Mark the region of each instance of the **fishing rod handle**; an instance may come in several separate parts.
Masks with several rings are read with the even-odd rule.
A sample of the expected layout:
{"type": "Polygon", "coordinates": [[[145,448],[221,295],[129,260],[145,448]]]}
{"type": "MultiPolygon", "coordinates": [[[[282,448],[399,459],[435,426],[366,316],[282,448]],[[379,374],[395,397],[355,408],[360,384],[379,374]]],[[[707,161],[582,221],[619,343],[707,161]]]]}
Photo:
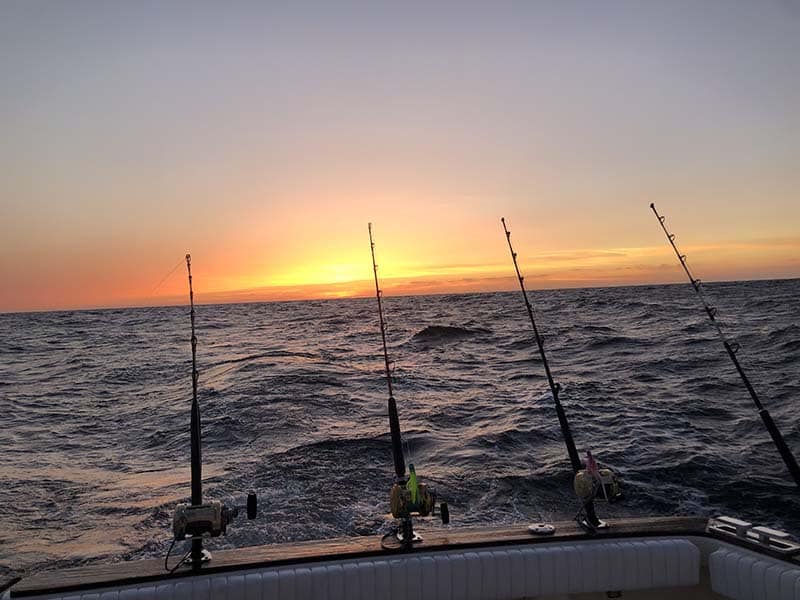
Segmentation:
{"type": "Polygon", "coordinates": [[[800,487],[800,467],[767,409],[763,408],[759,412],[759,414],[793,479],[798,487],[800,487]]]}

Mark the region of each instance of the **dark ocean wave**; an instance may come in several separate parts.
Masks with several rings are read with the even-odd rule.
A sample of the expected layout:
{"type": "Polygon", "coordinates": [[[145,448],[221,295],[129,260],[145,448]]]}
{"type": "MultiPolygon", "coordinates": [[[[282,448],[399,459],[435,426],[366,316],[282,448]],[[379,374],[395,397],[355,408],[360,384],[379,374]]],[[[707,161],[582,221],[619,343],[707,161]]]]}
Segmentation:
{"type": "MultiPolygon", "coordinates": [[[[800,349],[800,339],[795,339],[780,344],[778,347],[778,350],[788,353],[792,353],[796,354],[800,349]]],[[[794,362],[791,355],[787,354],[780,364],[791,364],[794,362]]]]}
{"type": "Polygon", "coordinates": [[[800,340],[800,326],[792,322],[791,324],[771,330],[768,335],[768,341],[772,343],[779,342],[786,342],[788,343],[800,340]]]}
{"type": "Polygon", "coordinates": [[[444,342],[486,335],[490,333],[489,330],[481,328],[472,328],[444,325],[428,325],[413,335],[412,339],[417,342],[429,343],[444,342]]]}
{"type": "MultiPolygon", "coordinates": [[[[168,545],[172,508],[189,497],[189,411],[191,388],[187,309],[176,307],[0,315],[0,573],[163,555],[168,545]]],[[[217,548],[382,532],[389,528],[387,495],[393,481],[380,336],[370,299],[199,307],[197,314],[205,496],[239,504],[250,489],[258,492],[265,518],[236,524],[214,544],[217,548]]],[[[688,286],[642,287],[532,292],[551,367],[578,446],[615,468],[625,480],[625,501],[599,509],[604,516],[722,512],[800,533],[800,500],[748,396],[688,286]]],[[[454,527],[545,519],[572,519],[578,507],[572,491],[570,466],[524,304],[517,293],[385,298],[389,348],[407,458],[450,504],[454,527]]],[[[800,455],[800,408],[800,280],[710,284],[706,288],[731,339],[741,343],[740,360],[796,453],[800,455]]]]}
{"type": "Polygon", "coordinates": [[[651,345],[653,341],[637,338],[617,335],[605,337],[597,337],[585,343],[585,349],[590,350],[611,349],[618,348],[637,352],[637,348],[651,345]]]}

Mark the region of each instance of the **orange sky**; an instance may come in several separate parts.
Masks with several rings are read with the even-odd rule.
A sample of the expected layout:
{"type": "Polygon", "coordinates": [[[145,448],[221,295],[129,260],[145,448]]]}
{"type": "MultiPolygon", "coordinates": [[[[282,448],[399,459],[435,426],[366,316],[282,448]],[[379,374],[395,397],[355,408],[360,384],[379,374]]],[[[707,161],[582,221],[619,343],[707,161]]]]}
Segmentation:
{"type": "MultiPolygon", "coordinates": [[[[683,272],[666,242],[663,246],[593,250],[560,251],[536,254],[518,250],[520,265],[529,288],[536,289],[683,282],[683,272]]],[[[374,282],[365,275],[369,270],[369,255],[362,249],[361,263],[333,261],[316,265],[300,265],[296,272],[272,285],[246,286],[253,281],[245,279],[239,287],[233,281],[229,283],[235,290],[207,290],[197,296],[204,302],[225,302],[368,296],[374,294],[374,282]]],[[[403,295],[516,290],[517,283],[510,258],[504,262],[442,265],[414,265],[381,261],[380,284],[386,294],[403,295]]],[[[685,247],[692,255],[691,266],[704,274],[705,280],[731,280],[749,271],[753,278],[791,277],[797,275],[800,264],[800,237],[795,239],[760,241],[719,245],[685,247]]],[[[503,247],[503,234],[498,230],[498,243],[503,247]]],[[[183,302],[183,297],[179,293],[174,301],[183,302]]],[[[377,249],[378,256],[389,254],[377,249]]]]}
{"type": "MultiPolygon", "coordinates": [[[[281,267],[263,275],[249,265],[261,259],[246,250],[230,249],[221,255],[193,254],[193,269],[197,302],[204,303],[265,301],[366,296],[374,294],[367,231],[363,228],[347,243],[341,240],[334,253],[324,250],[329,238],[308,237],[296,256],[281,254],[281,267]]],[[[4,310],[14,310],[179,304],[187,302],[186,268],[180,253],[175,263],[137,262],[137,255],[122,255],[119,260],[95,261],[79,256],[74,271],[51,271],[53,279],[44,282],[29,278],[30,293],[21,304],[5,293],[0,296],[4,310]],[[60,290],[57,297],[51,296],[54,289],[60,290]]],[[[517,285],[501,226],[497,221],[491,231],[473,232],[477,253],[485,253],[485,260],[436,264],[429,260],[410,261],[405,259],[444,250],[448,242],[463,244],[463,238],[449,241],[442,230],[433,239],[405,239],[405,226],[375,229],[381,286],[387,295],[423,294],[515,290],[517,285]]],[[[651,233],[657,245],[548,251],[533,244],[535,225],[517,227],[508,219],[523,274],[530,289],[684,282],[684,274],[651,213],[651,233]]],[[[800,237],[711,244],[683,244],[681,250],[689,254],[690,267],[705,280],[797,277],[800,271],[800,237]]]]}
{"type": "Polygon", "coordinates": [[[407,7],[262,3],[229,10],[220,4],[54,3],[0,3],[0,123],[0,312],[185,302],[186,286],[182,267],[155,289],[188,250],[193,256],[200,302],[338,297],[371,293],[367,222],[373,222],[386,294],[515,289],[516,285],[499,219],[507,217],[530,287],[593,286],[684,281],[648,204],[653,201],[667,217],[698,275],[706,280],[800,277],[800,81],[800,21],[787,3],[750,4],[522,3],[462,6],[457,14],[437,4],[421,12],[407,7]]]}

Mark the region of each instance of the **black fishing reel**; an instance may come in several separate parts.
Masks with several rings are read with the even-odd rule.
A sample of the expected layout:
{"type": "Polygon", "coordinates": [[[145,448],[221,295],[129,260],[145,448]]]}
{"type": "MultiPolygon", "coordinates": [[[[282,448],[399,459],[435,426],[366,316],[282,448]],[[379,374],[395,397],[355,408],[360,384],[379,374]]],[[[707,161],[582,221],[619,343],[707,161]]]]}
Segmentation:
{"type": "Polygon", "coordinates": [[[177,505],[173,518],[173,533],[175,541],[181,541],[189,538],[210,537],[217,537],[226,534],[228,525],[238,516],[241,508],[245,508],[248,520],[254,520],[257,515],[257,498],[255,493],[249,493],[247,499],[246,507],[235,506],[230,508],[217,501],[196,505],[181,503],[177,505]]]}

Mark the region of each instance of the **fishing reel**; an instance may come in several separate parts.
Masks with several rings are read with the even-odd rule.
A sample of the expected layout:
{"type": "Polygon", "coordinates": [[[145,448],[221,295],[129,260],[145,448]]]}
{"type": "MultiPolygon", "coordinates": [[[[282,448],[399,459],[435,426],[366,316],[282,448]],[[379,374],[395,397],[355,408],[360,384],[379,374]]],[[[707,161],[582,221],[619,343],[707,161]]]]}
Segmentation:
{"type": "Polygon", "coordinates": [[[621,482],[615,473],[609,468],[600,468],[590,451],[587,451],[586,468],[578,470],[575,474],[573,484],[575,492],[581,502],[581,508],[574,518],[589,534],[594,534],[599,529],[607,528],[608,524],[597,517],[594,506],[594,500],[604,500],[610,503],[617,501],[622,497],[621,482]]]}
{"type": "MultiPolygon", "coordinates": [[[[418,482],[413,464],[409,464],[409,476],[407,481],[400,480],[393,485],[390,492],[390,504],[392,516],[401,521],[400,528],[396,533],[396,537],[402,544],[404,548],[410,548],[413,542],[422,541],[421,537],[413,531],[412,517],[416,516],[421,517],[434,516],[436,512],[436,503],[437,497],[435,489],[423,483],[418,482]]],[[[447,503],[443,502],[440,505],[440,517],[444,525],[449,524],[449,509],[447,503]]]]}
{"type": "MultiPolygon", "coordinates": [[[[424,483],[417,482],[415,470],[413,464],[409,464],[409,479],[406,484],[396,483],[392,486],[390,494],[390,503],[392,516],[398,519],[413,516],[426,517],[435,514],[437,494],[435,490],[424,483]]],[[[447,503],[442,502],[440,506],[440,514],[443,524],[449,524],[449,511],[447,503]]]]}
{"type": "Polygon", "coordinates": [[[406,486],[396,483],[391,487],[390,500],[391,512],[394,517],[399,519],[414,513],[422,517],[427,517],[435,512],[436,494],[435,490],[422,483],[418,484],[417,498],[414,499],[410,490],[406,486]]]}
{"type": "Polygon", "coordinates": [[[257,498],[255,493],[248,494],[246,507],[235,506],[230,508],[217,501],[196,505],[181,503],[177,505],[173,518],[173,533],[175,541],[181,541],[188,538],[215,537],[226,534],[228,525],[239,515],[240,508],[246,508],[247,518],[252,521],[257,515],[257,498]]]}
{"type": "Polygon", "coordinates": [[[610,468],[599,468],[597,474],[593,475],[585,469],[578,471],[575,475],[573,483],[575,494],[585,503],[594,500],[604,500],[610,503],[613,503],[622,498],[621,480],[610,468]]]}

